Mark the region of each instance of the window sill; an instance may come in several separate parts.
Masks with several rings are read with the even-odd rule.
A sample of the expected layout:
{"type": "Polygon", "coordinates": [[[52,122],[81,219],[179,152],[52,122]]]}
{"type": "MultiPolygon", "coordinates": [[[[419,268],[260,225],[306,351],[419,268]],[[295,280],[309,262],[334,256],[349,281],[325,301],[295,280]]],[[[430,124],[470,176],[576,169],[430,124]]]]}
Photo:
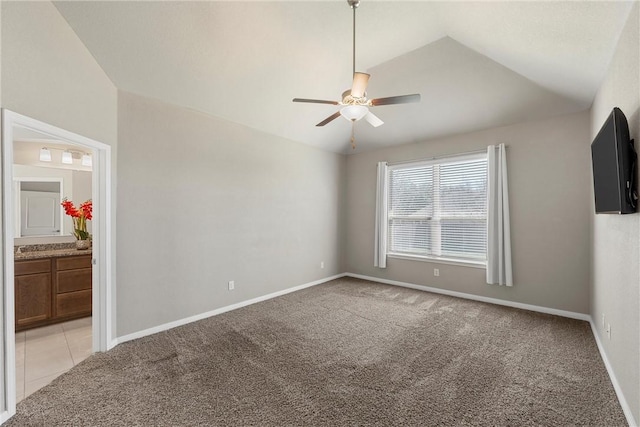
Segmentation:
{"type": "Polygon", "coordinates": [[[400,254],[388,253],[387,256],[391,258],[408,260],[426,262],[437,263],[461,266],[482,269],[486,269],[486,261],[482,261],[466,260],[451,258],[433,257],[412,255],[400,254]]]}

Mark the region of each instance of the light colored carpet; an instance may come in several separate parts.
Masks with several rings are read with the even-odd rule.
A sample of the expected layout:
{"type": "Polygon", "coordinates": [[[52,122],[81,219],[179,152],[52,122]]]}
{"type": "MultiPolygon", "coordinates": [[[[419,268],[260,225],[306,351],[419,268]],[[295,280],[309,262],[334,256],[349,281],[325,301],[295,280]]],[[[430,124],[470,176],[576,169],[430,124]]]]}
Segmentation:
{"type": "Polygon", "coordinates": [[[253,425],[257,426],[314,425],[411,425],[562,426],[577,425],[606,426],[627,425],[587,323],[574,320],[352,279],[344,278],[118,346],[107,353],[94,355],[18,405],[18,413],[7,426],[46,425],[103,426],[120,425],[192,426],[201,425],[253,425]]]}

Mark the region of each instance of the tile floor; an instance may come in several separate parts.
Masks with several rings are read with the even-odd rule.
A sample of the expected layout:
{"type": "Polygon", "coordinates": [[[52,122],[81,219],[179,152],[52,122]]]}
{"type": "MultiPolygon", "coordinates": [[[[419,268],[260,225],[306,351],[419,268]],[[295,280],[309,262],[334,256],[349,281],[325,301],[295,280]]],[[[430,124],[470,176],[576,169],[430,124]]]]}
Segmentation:
{"type": "Polygon", "coordinates": [[[17,403],[34,392],[48,384],[54,379],[82,361],[92,354],[92,328],[91,317],[87,317],[62,323],[16,333],[16,385],[17,403]]]}

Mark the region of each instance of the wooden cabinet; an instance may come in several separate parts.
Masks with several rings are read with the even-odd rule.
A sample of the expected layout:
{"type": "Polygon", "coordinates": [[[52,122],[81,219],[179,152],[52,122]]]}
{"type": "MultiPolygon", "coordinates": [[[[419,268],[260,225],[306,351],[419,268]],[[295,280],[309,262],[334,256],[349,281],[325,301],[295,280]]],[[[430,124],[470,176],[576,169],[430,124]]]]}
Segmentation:
{"type": "Polygon", "coordinates": [[[35,324],[41,324],[49,320],[52,314],[51,297],[51,262],[49,258],[45,260],[33,260],[16,263],[15,270],[15,306],[16,330],[24,329],[35,324]]]}
{"type": "Polygon", "coordinates": [[[92,307],[92,278],[91,255],[77,256],[18,261],[15,264],[15,315],[16,331],[18,331],[91,315],[92,307]]]}

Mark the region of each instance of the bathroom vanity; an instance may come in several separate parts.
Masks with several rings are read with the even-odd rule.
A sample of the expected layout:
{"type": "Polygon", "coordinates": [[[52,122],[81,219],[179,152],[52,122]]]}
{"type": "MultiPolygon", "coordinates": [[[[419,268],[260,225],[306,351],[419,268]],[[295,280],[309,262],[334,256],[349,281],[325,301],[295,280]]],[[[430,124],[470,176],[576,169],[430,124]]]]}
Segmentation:
{"type": "Polygon", "coordinates": [[[90,316],[92,312],[92,259],[91,250],[79,251],[74,248],[63,249],[43,250],[20,252],[15,253],[14,275],[15,279],[15,318],[16,332],[82,317],[90,316]]]}

